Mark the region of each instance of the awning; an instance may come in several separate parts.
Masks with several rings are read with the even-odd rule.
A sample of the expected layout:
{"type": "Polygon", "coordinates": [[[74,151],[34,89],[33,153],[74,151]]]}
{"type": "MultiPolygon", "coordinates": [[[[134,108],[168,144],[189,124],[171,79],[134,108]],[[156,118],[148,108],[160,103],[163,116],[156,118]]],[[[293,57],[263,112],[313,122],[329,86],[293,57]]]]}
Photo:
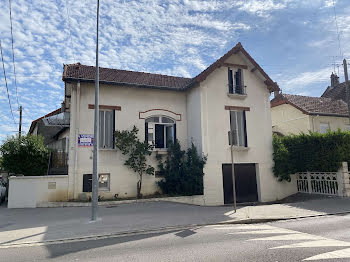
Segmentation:
{"type": "Polygon", "coordinates": [[[70,123],[70,113],[68,112],[63,112],[56,115],[54,115],[49,117],[43,118],[43,123],[44,121],[45,126],[54,126],[65,127],[69,127],[70,123]]]}

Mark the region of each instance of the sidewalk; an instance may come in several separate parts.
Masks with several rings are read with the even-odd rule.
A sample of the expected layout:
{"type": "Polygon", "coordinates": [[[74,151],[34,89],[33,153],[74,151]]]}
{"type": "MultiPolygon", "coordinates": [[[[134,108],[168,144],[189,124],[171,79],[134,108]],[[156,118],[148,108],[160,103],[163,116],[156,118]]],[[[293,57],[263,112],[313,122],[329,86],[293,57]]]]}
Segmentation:
{"type": "Polygon", "coordinates": [[[303,202],[252,206],[240,206],[235,214],[232,206],[208,207],[165,202],[153,202],[122,204],[112,207],[99,207],[99,221],[90,223],[90,215],[91,209],[87,207],[49,208],[25,209],[12,209],[0,208],[0,247],[65,240],[81,239],[107,235],[107,236],[137,232],[144,232],[154,230],[182,228],[193,225],[204,225],[220,223],[247,223],[323,215],[350,212],[350,198],[324,197],[303,202]]]}

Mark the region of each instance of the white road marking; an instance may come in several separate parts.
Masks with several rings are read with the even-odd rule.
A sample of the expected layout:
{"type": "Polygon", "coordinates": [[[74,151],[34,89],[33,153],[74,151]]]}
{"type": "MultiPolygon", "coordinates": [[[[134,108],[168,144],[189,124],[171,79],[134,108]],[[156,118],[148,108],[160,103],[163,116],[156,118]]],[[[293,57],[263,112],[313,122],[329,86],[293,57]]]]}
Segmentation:
{"type": "Polygon", "coordinates": [[[350,243],[342,241],[330,239],[324,239],[326,240],[322,240],[310,241],[286,245],[275,247],[269,248],[272,249],[280,249],[297,248],[301,248],[320,247],[343,247],[350,246],[350,243]]]}
{"type": "Polygon", "coordinates": [[[269,225],[253,225],[246,224],[248,225],[243,225],[236,226],[238,225],[226,226],[228,225],[222,226],[209,226],[207,227],[212,227],[213,229],[226,230],[254,230],[275,229],[277,228],[269,225]]]}
{"type": "MultiPolygon", "coordinates": [[[[287,229],[267,225],[251,224],[253,225],[225,226],[217,226],[213,227],[214,229],[225,230],[238,230],[235,232],[225,232],[229,235],[240,235],[238,234],[247,235],[276,234],[281,234],[279,235],[259,238],[249,239],[246,241],[290,241],[311,240],[309,241],[269,248],[270,249],[289,249],[296,248],[339,247],[350,247],[350,243],[343,241],[331,239],[287,229]]],[[[308,261],[329,259],[333,259],[350,258],[350,248],[339,250],[320,254],[304,259],[304,261],[308,261]]]]}
{"type": "Polygon", "coordinates": [[[261,230],[245,231],[229,233],[227,234],[293,234],[298,232],[296,232],[291,230],[280,228],[277,228],[273,229],[261,230]]]}
{"type": "Polygon", "coordinates": [[[336,250],[338,251],[329,252],[317,255],[304,259],[304,261],[318,260],[329,259],[335,259],[346,258],[350,258],[350,248],[346,248],[348,249],[336,250]]]}
{"type": "Polygon", "coordinates": [[[262,238],[258,238],[247,240],[250,241],[283,241],[306,240],[324,240],[325,238],[318,236],[308,234],[304,233],[296,233],[292,234],[276,236],[262,238]]]}

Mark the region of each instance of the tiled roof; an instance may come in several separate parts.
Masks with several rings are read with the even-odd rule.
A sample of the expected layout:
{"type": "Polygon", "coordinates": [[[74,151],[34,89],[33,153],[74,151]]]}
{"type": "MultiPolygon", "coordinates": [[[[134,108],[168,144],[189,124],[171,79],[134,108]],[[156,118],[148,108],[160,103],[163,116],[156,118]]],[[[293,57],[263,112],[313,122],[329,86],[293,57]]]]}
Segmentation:
{"type": "Polygon", "coordinates": [[[332,87],[329,86],[322,95],[321,97],[330,98],[336,100],[344,100],[342,101],[346,102],[346,87],[345,82],[344,82],[332,87]]]}
{"type": "MultiPolygon", "coordinates": [[[[223,65],[226,59],[232,55],[241,52],[250,62],[253,69],[259,71],[266,80],[265,83],[269,91],[278,91],[279,89],[277,83],[272,81],[271,79],[264,71],[246,51],[240,43],[238,44],[194,78],[187,78],[141,72],[130,71],[107,68],[99,68],[100,83],[125,85],[134,86],[165,89],[180,90],[184,90],[199,82],[205,80],[207,76],[217,68],[223,65]]],[[[62,81],[89,81],[93,82],[95,78],[95,67],[84,65],[79,63],[75,64],[64,65],[62,81]]]]}
{"type": "MultiPolygon", "coordinates": [[[[105,68],[99,67],[99,77],[101,82],[134,85],[146,87],[156,87],[168,89],[184,89],[192,80],[191,78],[187,78],[164,75],[147,73],[115,69],[105,68]]],[[[64,80],[74,79],[75,80],[87,80],[94,81],[95,77],[95,71],[96,71],[94,66],[87,66],[79,63],[77,64],[65,65],[63,79],[64,80]]]]}
{"type": "Polygon", "coordinates": [[[334,100],[330,98],[320,97],[315,97],[295,95],[285,94],[278,94],[275,98],[271,100],[271,108],[283,104],[289,104],[297,108],[306,114],[318,115],[343,116],[348,116],[348,110],[347,105],[344,101],[340,100],[334,100]]]}

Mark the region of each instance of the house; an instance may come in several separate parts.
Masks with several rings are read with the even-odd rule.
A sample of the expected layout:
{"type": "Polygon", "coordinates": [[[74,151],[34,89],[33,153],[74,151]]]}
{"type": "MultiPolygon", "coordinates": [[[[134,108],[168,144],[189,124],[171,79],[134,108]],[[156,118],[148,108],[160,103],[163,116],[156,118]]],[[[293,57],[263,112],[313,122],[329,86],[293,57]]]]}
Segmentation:
{"type": "MultiPolygon", "coordinates": [[[[194,78],[187,78],[106,68],[100,68],[100,81],[99,166],[99,194],[105,199],[135,197],[137,176],[123,164],[124,156],[114,148],[114,130],[130,129],[135,125],[139,130],[139,138],[147,140],[155,145],[154,152],[149,163],[156,167],[155,153],[167,154],[167,141],[177,139],[184,150],[192,143],[208,158],[204,170],[204,197],[206,205],[217,205],[232,202],[233,187],[229,138],[230,125],[234,133],[234,156],[236,185],[238,201],[271,201],[282,198],[290,194],[285,184],[277,181],[272,172],[272,130],[269,94],[280,89],[247,52],[239,42],[236,46],[194,78]]],[[[69,199],[86,199],[91,193],[92,154],[94,117],[94,91],[95,67],[78,63],[64,65],[63,78],[65,85],[65,112],[70,112],[68,192],[69,199]]],[[[155,182],[162,179],[156,176],[145,176],[143,180],[142,195],[150,195],[160,191],[155,182]]]]}
{"type": "Polygon", "coordinates": [[[346,98],[346,86],[345,82],[341,83],[339,81],[339,77],[334,73],[332,73],[331,76],[331,85],[327,87],[327,88],[323,94],[322,93],[321,97],[330,98],[334,100],[342,100],[346,103],[347,103],[346,98]]]}
{"type": "Polygon", "coordinates": [[[350,130],[347,104],[342,100],[336,100],[326,97],[315,97],[296,95],[284,94],[280,93],[271,100],[271,106],[272,126],[273,132],[285,135],[291,134],[308,133],[309,131],[325,133],[329,130],[350,130]]]}
{"type": "Polygon", "coordinates": [[[33,135],[41,135],[44,139],[44,143],[47,147],[51,149],[50,157],[48,165],[47,175],[68,175],[68,157],[69,135],[69,118],[66,117],[70,115],[64,112],[65,108],[63,103],[62,107],[55,110],[33,121],[32,122],[28,132],[28,134],[33,135]],[[65,115],[66,119],[63,119],[65,115]]]}

